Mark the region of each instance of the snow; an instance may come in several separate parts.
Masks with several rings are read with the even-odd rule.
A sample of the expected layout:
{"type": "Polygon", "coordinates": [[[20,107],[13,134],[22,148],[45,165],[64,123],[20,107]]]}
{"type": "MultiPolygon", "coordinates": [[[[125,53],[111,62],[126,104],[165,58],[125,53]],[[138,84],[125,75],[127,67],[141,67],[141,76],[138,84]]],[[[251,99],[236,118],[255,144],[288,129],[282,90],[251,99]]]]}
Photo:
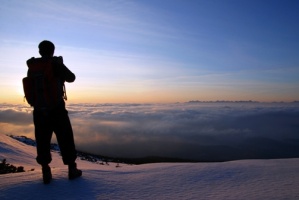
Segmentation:
{"type": "Polygon", "coordinates": [[[52,199],[214,199],[212,200],[222,199],[299,199],[299,192],[298,188],[299,182],[299,158],[287,159],[259,160],[243,160],[227,162],[209,163],[165,163],[136,165],[118,164],[109,162],[109,165],[102,165],[82,160],[77,160],[79,168],[83,170],[83,176],[75,180],[71,181],[67,179],[67,167],[62,164],[61,158],[56,152],[52,152],[53,160],[51,164],[53,176],[52,182],[48,185],[42,184],[41,170],[39,166],[35,161],[36,152],[35,147],[27,145],[0,133],[0,160],[6,158],[8,163],[17,166],[24,166],[26,172],[0,175],[0,200],[11,199],[41,199],[45,200],[52,199]]]}

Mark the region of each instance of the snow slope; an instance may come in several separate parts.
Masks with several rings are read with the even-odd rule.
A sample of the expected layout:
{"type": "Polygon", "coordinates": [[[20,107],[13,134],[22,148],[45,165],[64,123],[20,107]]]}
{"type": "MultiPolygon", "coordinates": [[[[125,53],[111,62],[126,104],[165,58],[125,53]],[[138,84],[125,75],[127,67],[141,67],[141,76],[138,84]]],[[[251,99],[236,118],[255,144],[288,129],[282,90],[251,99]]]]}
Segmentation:
{"type": "Polygon", "coordinates": [[[109,165],[103,165],[92,163],[86,161],[78,160],[78,165],[83,171],[83,177],[70,181],[67,178],[67,167],[63,165],[60,157],[57,153],[53,152],[53,160],[51,164],[54,180],[48,185],[43,185],[41,177],[41,169],[35,162],[35,148],[24,144],[0,133],[0,159],[6,158],[8,163],[18,166],[23,165],[27,172],[11,174],[0,175],[0,200],[11,199],[40,199],[44,200],[53,199],[214,199],[212,200],[222,199],[299,199],[299,192],[298,188],[299,182],[299,159],[255,160],[246,160],[218,163],[168,163],[136,165],[129,165],[121,164],[118,168],[116,163],[109,163],[109,165]],[[35,171],[30,171],[33,167],[35,171]]]}

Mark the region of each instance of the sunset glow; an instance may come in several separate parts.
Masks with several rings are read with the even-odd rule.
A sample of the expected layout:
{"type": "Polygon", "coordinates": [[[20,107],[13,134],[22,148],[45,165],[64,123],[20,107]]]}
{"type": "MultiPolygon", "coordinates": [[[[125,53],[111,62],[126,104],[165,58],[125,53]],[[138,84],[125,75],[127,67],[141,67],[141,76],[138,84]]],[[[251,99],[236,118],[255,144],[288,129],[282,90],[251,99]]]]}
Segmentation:
{"type": "Polygon", "coordinates": [[[148,102],[157,103],[186,102],[192,100],[245,100],[268,101],[293,101],[299,99],[299,26],[298,1],[289,0],[285,1],[268,0],[260,1],[209,1],[197,0],[183,1],[179,0],[151,1],[144,0],[136,1],[127,0],[119,1],[92,0],[84,1],[41,1],[37,0],[25,1],[18,0],[14,1],[1,1],[0,16],[0,70],[0,103],[22,103],[23,99],[21,80],[27,72],[26,60],[32,57],[39,57],[37,45],[44,39],[52,41],[56,46],[55,55],[64,57],[65,65],[76,74],[76,82],[66,85],[70,103],[144,103],[148,102]]]}

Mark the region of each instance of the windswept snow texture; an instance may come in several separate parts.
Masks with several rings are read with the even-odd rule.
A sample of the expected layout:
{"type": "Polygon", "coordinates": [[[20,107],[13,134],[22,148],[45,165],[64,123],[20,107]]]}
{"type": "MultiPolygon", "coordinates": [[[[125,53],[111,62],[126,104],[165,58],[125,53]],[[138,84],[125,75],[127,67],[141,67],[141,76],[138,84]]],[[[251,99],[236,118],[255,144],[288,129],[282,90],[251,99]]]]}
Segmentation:
{"type": "Polygon", "coordinates": [[[273,200],[278,199],[299,199],[299,193],[298,187],[299,183],[299,159],[255,160],[248,160],[214,163],[172,163],[136,165],[131,165],[121,164],[118,168],[116,163],[109,163],[109,165],[101,165],[80,160],[77,161],[78,165],[83,171],[83,177],[70,181],[67,178],[67,167],[63,165],[60,157],[57,153],[53,152],[53,160],[51,164],[54,180],[48,185],[43,185],[41,177],[41,170],[34,160],[35,154],[35,148],[24,144],[3,134],[0,134],[0,159],[6,158],[9,163],[15,165],[23,165],[27,172],[21,173],[0,175],[0,200],[13,199],[29,200],[40,199],[44,200],[53,199],[163,199],[210,199],[214,200],[233,199],[269,199],[273,200]],[[28,171],[33,168],[36,170],[28,171]]]}

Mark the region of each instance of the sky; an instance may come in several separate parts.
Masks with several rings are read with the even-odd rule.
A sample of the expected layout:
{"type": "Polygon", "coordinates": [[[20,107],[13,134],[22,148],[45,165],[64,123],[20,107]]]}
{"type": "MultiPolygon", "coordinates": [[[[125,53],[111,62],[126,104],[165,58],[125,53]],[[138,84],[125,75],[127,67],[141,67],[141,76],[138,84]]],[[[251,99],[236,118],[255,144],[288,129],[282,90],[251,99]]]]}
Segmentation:
{"type": "Polygon", "coordinates": [[[291,101],[299,100],[299,12],[299,2],[295,0],[211,0],[207,1],[201,0],[110,0],[67,0],[63,1],[53,0],[14,0],[8,1],[0,0],[1,5],[0,10],[0,103],[23,103],[22,79],[27,73],[26,60],[32,57],[39,57],[37,45],[43,40],[51,40],[56,46],[55,56],[63,56],[65,65],[76,74],[76,82],[66,85],[70,103],[163,103],[184,102],[192,100],[210,101],[221,100],[291,101]]]}

